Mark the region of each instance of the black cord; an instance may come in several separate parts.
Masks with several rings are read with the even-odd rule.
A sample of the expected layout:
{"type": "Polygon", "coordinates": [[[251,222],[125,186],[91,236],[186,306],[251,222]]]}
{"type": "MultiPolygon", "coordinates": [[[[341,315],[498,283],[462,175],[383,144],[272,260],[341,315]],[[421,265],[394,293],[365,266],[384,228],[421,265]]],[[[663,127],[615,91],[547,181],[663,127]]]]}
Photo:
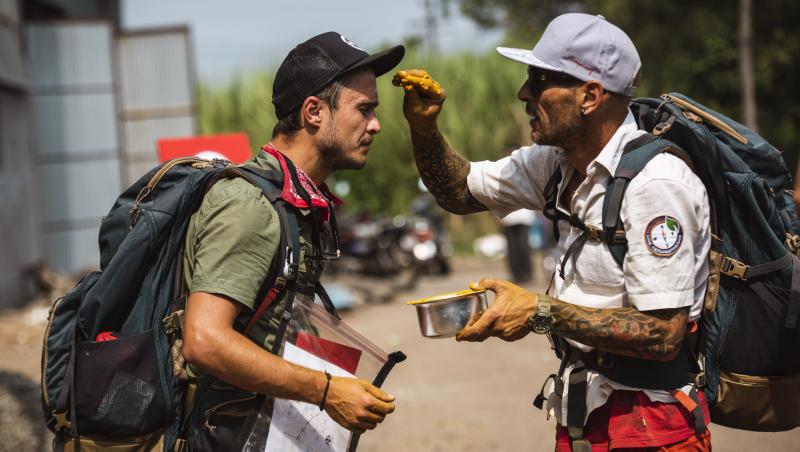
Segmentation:
{"type": "Polygon", "coordinates": [[[329,199],[326,199],[330,219],[324,227],[325,232],[321,233],[319,223],[321,216],[320,208],[313,205],[311,196],[301,183],[298,175],[296,166],[288,157],[284,156],[288,171],[298,196],[306,202],[311,212],[312,246],[314,259],[329,260],[334,260],[339,258],[341,253],[338,232],[335,217],[334,207],[329,199]],[[332,244],[326,239],[323,247],[323,235],[331,235],[332,244]],[[333,246],[333,250],[329,250],[329,244],[333,246]]]}
{"type": "Polygon", "coordinates": [[[315,252],[315,258],[319,258],[320,250],[322,249],[319,228],[317,223],[318,209],[314,206],[310,195],[301,184],[296,167],[290,159],[284,155],[284,159],[286,163],[289,175],[297,193],[307,204],[311,212],[311,222],[313,248],[315,252]]]}
{"type": "Polygon", "coordinates": [[[319,407],[320,411],[324,411],[325,404],[330,385],[331,379],[331,374],[326,371],[324,371],[325,375],[327,379],[326,385],[323,394],[322,399],[319,405],[319,407]]]}

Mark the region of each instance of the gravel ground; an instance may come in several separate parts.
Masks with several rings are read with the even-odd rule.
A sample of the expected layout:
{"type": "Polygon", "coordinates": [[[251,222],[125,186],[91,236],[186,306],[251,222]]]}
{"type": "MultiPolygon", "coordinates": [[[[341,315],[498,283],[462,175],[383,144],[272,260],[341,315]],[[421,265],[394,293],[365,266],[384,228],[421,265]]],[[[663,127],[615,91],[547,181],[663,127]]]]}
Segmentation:
{"type": "MultiPolygon", "coordinates": [[[[397,411],[375,430],[363,436],[359,448],[360,452],[431,451],[553,451],[555,422],[530,405],[545,377],[556,369],[557,362],[543,338],[530,336],[513,344],[494,339],[479,344],[458,343],[451,339],[426,339],[420,335],[414,310],[402,301],[465,288],[469,282],[483,276],[506,277],[503,263],[471,259],[455,261],[453,274],[444,278],[424,278],[413,291],[391,294],[392,281],[341,276],[328,282],[343,284],[354,289],[359,305],[342,313],[343,319],[386,351],[402,350],[409,358],[393,370],[383,387],[397,398],[397,411]],[[390,302],[366,302],[386,299],[390,302]]],[[[42,334],[45,327],[48,305],[38,300],[25,309],[0,313],[0,451],[33,451],[45,449],[50,440],[42,426],[38,386],[42,334]]],[[[711,425],[712,440],[715,451],[800,451],[800,429],[779,433],[757,433],[733,430],[711,425]]],[[[529,286],[530,290],[542,290],[541,284],[529,286]]]]}
{"type": "MultiPolygon", "coordinates": [[[[463,260],[455,263],[453,274],[446,278],[424,279],[413,292],[400,294],[390,303],[361,306],[343,315],[343,319],[386,351],[403,350],[409,358],[395,367],[383,387],[397,398],[397,411],[388,417],[376,430],[369,432],[360,440],[361,452],[441,451],[553,451],[555,422],[531,404],[546,376],[557,370],[557,360],[543,338],[532,335],[513,343],[491,338],[483,343],[458,343],[451,339],[429,339],[421,337],[413,308],[406,305],[401,301],[467,288],[469,281],[475,281],[484,276],[507,277],[503,263],[474,260],[463,260]]],[[[800,451],[800,428],[783,433],[759,433],[742,431],[711,425],[712,441],[715,451],[800,451]]],[[[545,287],[541,283],[528,286],[530,290],[543,291],[545,287]]],[[[362,280],[339,282],[365,284],[362,280]]]]}

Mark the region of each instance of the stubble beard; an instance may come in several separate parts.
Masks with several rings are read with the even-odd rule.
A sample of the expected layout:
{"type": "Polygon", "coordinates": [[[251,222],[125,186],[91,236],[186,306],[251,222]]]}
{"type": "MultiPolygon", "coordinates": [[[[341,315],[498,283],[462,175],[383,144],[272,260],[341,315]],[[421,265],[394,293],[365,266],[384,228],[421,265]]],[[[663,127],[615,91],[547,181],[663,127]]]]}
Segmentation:
{"type": "Polygon", "coordinates": [[[548,130],[540,130],[533,132],[533,139],[535,144],[558,147],[567,150],[573,147],[572,145],[581,140],[584,132],[579,116],[566,111],[562,111],[557,115],[551,115],[550,118],[557,117],[556,121],[549,121],[548,130]]]}
{"type": "Polygon", "coordinates": [[[348,153],[343,143],[336,136],[334,132],[335,128],[335,123],[334,121],[322,137],[319,143],[318,149],[322,166],[332,171],[351,169],[362,169],[366,164],[366,159],[358,160],[348,153]]]}

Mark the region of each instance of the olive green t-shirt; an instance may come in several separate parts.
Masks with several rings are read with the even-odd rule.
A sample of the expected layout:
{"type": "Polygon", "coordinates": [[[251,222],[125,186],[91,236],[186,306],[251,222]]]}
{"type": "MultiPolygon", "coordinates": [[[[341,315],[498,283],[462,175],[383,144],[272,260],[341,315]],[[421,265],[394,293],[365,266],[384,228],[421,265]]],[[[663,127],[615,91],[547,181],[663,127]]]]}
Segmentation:
{"type": "MultiPolygon", "coordinates": [[[[185,246],[184,273],[189,292],[203,292],[225,296],[242,304],[244,308],[236,320],[235,326],[241,331],[251,318],[257,302],[256,297],[267,273],[280,241],[280,220],[277,212],[262,193],[260,188],[241,178],[220,180],[208,191],[199,208],[190,219],[185,246]]],[[[316,282],[319,278],[323,269],[322,260],[312,258],[311,211],[301,209],[297,219],[300,230],[300,259],[298,273],[298,280],[316,282]]],[[[284,297],[279,297],[249,333],[249,337],[269,350],[273,344],[285,302],[284,297]]],[[[275,158],[262,151],[246,164],[280,171],[280,166],[275,158]]]]}

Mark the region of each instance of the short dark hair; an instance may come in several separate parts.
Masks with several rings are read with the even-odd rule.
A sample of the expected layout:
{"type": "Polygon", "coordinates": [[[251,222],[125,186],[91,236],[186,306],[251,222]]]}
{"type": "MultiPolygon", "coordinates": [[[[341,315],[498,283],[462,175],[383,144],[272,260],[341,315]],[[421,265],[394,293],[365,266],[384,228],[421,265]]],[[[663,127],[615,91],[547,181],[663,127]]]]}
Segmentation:
{"type": "MultiPolygon", "coordinates": [[[[314,95],[329,104],[331,109],[335,111],[338,107],[339,98],[344,87],[348,86],[352,82],[354,74],[361,71],[354,71],[345,74],[331,82],[314,95]]],[[[279,118],[273,129],[272,137],[274,138],[278,135],[284,135],[288,137],[294,136],[301,128],[301,114],[302,104],[282,118],[279,118]]]]}

